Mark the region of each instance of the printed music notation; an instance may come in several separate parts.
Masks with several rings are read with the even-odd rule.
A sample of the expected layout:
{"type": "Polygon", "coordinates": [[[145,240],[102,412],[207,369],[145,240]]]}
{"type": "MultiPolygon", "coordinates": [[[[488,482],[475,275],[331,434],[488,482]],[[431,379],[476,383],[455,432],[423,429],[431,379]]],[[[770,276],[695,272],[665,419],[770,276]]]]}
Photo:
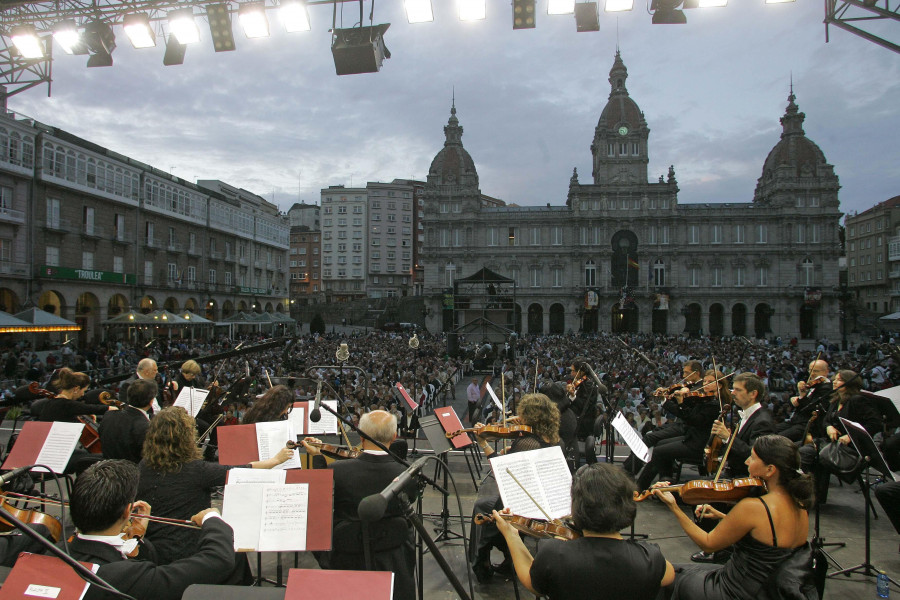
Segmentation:
{"type": "MultiPolygon", "coordinates": [[[[79,423],[53,422],[46,438],[36,459],[35,464],[47,465],[54,473],[62,473],[67,465],[78,442],[82,431],[85,425],[79,423]]],[[[34,471],[47,472],[42,468],[35,468],[34,471]]]]}
{"type": "Polygon", "coordinates": [[[182,408],[195,418],[203,406],[207,396],[210,392],[206,389],[196,388],[189,386],[184,386],[180,391],[172,406],[177,406],[182,408]]]}
{"type": "Polygon", "coordinates": [[[528,495],[529,493],[552,518],[562,518],[571,512],[571,487],[572,477],[561,448],[557,445],[547,448],[539,449],[490,458],[491,466],[497,480],[499,491],[505,507],[510,508],[513,513],[525,517],[546,520],[548,518],[528,495]],[[518,485],[506,469],[519,481],[518,485]]]}
{"type": "Polygon", "coordinates": [[[236,551],[305,551],[308,521],[309,484],[261,484],[257,483],[229,484],[224,487],[223,518],[234,529],[234,547],[236,551]]]}
{"type": "MultiPolygon", "coordinates": [[[[285,440],[296,440],[295,430],[289,421],[277,421],[256,423],[256,432],[258,448],[258,455],[260,460],[267,460],[280,452],[285,446],[285,440]]],[[[294,450],[292,458],[287,461],[276,466],[275,469],[297,469],[302,468],[298,450],[294,450]]]]}
{"type": "Polygon", "coordinates": [[[649,462],[651,455],[649,449],[643,441],[640,435],[629,423],[620,410],[613,420],[612,424],[614,428],[622,437],[632,452],[641,460],[645,463],[649,462]]]}

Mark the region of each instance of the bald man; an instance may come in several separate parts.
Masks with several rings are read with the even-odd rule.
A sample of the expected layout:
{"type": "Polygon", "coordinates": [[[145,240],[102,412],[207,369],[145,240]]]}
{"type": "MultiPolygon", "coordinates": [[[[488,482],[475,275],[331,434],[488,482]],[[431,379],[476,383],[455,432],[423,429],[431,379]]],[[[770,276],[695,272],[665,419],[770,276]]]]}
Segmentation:
{"type": "MultiPolygon", "coordinates": [[[[318,556],[322,568],[345,570],[367,570],[363,550],[359,542],[362,534],[358,513],[359,503],[368,496],[379,493],[407,468],[367,439],[362,439],[362,453],[358,458],[336,461],[331,464],[334,476],[334,524],[333,549],[329,556],[318,556]]],[[[383,518],[370,525],[372,556],[372,570],[394,572],[394,599],[399,600],[415,600],[414,563],[415,559],[413,531],[402,518],[402,505],[395,497],[389,504],[383,518]]],[[[359,429],[388,448],[397,437],[397,420],[390,412],[375,410],[362,415],[359,425],[359,429]]],[[[303,445],[309,455],[317,455],[320,451],[307,443],[320,441],[314,438],[304,438],[303,445]]],[[[414,484],[406,491],[411,500],[416,492],[414,484]]]]}
{"type": "MultiPolygon", "coordinates": [[[[128,387],[134,382],[138,380],[150,380],[156,382],[158,371],[158,367],[155,360],[148,358],[143,358],[138,362],[135,374],[121,383],[119,390],[119,400],[127,404],[128,402],[128,387]]],[[[161,409],[163,386],[159,385],[157,394],[152,403],[152,409],[153,413],[157,412],[161,409]]],[[[177,382],[171,382],[173,390],[177,391],[178,387],[177,382]]]]}
{"type": "MultiPolygon", "coordinates": [[[[790,402],[794,408],[794,412],[788,421],[776,425],[776,432],[788,438],[797,443],[802,443],[803,436],[813,412],[819,410],[819,417],[823,417],[833,390],[829,377],[830,368],[827,362],[823,360],[813,360],[808,367],[809,377],[797,383],[798,395],[791,397],[790,402]]],[[[821,427],[822,419],[818,419],[811,424],[809,433],[813,438],[824,437],[824,431],[821,427]]]]}

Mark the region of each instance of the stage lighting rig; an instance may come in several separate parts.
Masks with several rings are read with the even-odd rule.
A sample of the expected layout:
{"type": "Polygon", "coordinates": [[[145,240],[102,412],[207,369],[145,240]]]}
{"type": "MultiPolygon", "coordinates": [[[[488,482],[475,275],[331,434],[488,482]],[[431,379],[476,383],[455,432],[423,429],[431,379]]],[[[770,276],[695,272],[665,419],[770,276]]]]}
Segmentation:
{"type": "Polygon", "coordinates": [[[390,24],[369,25],[344,29],[332,28],[332,51],[337,75],[372,73],[379,71],[384,59],[390,58],[391,54],[385,45],[383,37],[390,24]]]}

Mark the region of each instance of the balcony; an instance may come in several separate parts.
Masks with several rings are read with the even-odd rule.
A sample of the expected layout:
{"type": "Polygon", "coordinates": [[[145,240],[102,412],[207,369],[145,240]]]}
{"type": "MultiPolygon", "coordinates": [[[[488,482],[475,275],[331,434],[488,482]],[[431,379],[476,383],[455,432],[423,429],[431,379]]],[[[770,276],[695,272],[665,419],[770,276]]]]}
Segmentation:
{"type": "Polygon", "coordinates": [[[26,277],[29,273],[28,264],[24,263],[7,261],[0,261],[0,275],[17,276],[26,277]]]}
{"type": "Polygon", "coordinates": [[[900,260],[900,236],[889,238],[889,253],[888,258],[889,262],[896,261],[900,260]]]}
{"type": "Polygon", "coordinates": [[[170,243],[166,245],[166,250],[171,253],[178,253],[176,254],[184,253],[184,247],[182,244],[174,243],[170,243]]]}
{"type": "Polygon", "coordinates": [[[155,238],[151,238],[147,237],[145,244],[148,248],[157,249],[161,249],[162,245],[161,241],[155,238]]]}
{"type": "Polygon", "coordinates": [[[108,233],[102,228],[95,225],[90,227],[86,226],[82,226],[81,233],[82,237],[96,239],[107,237],[108,233]]]}
{"type": "Polygon", "coordinates": [[[213,251],[209,253],[209,258],[212,260],[218,261],[223,260],[224,254],[221,252],[217,252],[213,251]]]}
{"type": "Polygon", "coordinates": [[[44,222],[44,226],[46,230],[62,233],[69,233],[75,231],[79,231],[70,222],[62,219],[49,219],[44,222]]]}
{"type": "Polygon", "coordinates": [[[189,244],[187,251],[188,255],[195,256],[199,257],[203,255],[202,251],[199,247],[195,245],[191,246],[189,244]]]}
{"type": "Polygon", "coordinates": [[[8,208],[0,207],[0,221],[17,224],[24,224],[25,220],[25,212],[8,208]]]}
{"type": "Polygon", "coordinates": [[[126,231],[118,231],[113,234],[112,238],[112,242],[115,243],[130,245],[134,243],[134,234],[126,231]]]}
{"type": "Polygon", "coordinates": [[[248,257],[244,256],[241,257],[239,257],[238,262],[240,265],[247,266],[251,263],[248,257]]]}
{"type": "Polygon", "coordinates": [[[894,269],[896,270],[891,270],[889,273],[889,278],[892,279],[900,278],[900,269],[894,269]]]}

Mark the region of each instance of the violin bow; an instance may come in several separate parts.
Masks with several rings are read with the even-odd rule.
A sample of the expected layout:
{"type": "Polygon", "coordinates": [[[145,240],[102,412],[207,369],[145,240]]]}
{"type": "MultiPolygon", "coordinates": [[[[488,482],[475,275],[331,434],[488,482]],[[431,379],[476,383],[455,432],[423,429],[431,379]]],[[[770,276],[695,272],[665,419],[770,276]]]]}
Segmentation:
{"type": "Polygon", "coordinates": [[[263,366],[263,370],[266,376],[269,388],[270,389],[274,388],[270,377],[268,368],[264,367],[263,366]]]}
{"type": "Polygon", "coordinates": [[[724,410],[722,400],[720,394],[719,384],[719,380],[717,376],[718,372],[714,355],[712,355],[713,368],[714,372],[714,376],[716,387],[716,396],[719,402],[720,412],[724,410]]]}
{"type": "Polygon", "coordinates": [[[539,358],[536,359],[535,367],[534,382],[532,391],[537,393],[537,386],[539,367],[539,358]]]}
{"type": "Polygon", "coordinates": [[[535,505],[546,518],[548,522],[556,522],[556,519],[553,519],[536,500],[521,483],[512,472],[508,466],[506,472],[528,497],[535,505]]]}
{"type": "Polygon", "coordinates": [[[737,436],[737,430],[733,427],[730,440],[726,449],[722,456],[720,464],[713,481],[717,483],[725,466],[727,463],[727,459],[733,444],[737,436]]]}

